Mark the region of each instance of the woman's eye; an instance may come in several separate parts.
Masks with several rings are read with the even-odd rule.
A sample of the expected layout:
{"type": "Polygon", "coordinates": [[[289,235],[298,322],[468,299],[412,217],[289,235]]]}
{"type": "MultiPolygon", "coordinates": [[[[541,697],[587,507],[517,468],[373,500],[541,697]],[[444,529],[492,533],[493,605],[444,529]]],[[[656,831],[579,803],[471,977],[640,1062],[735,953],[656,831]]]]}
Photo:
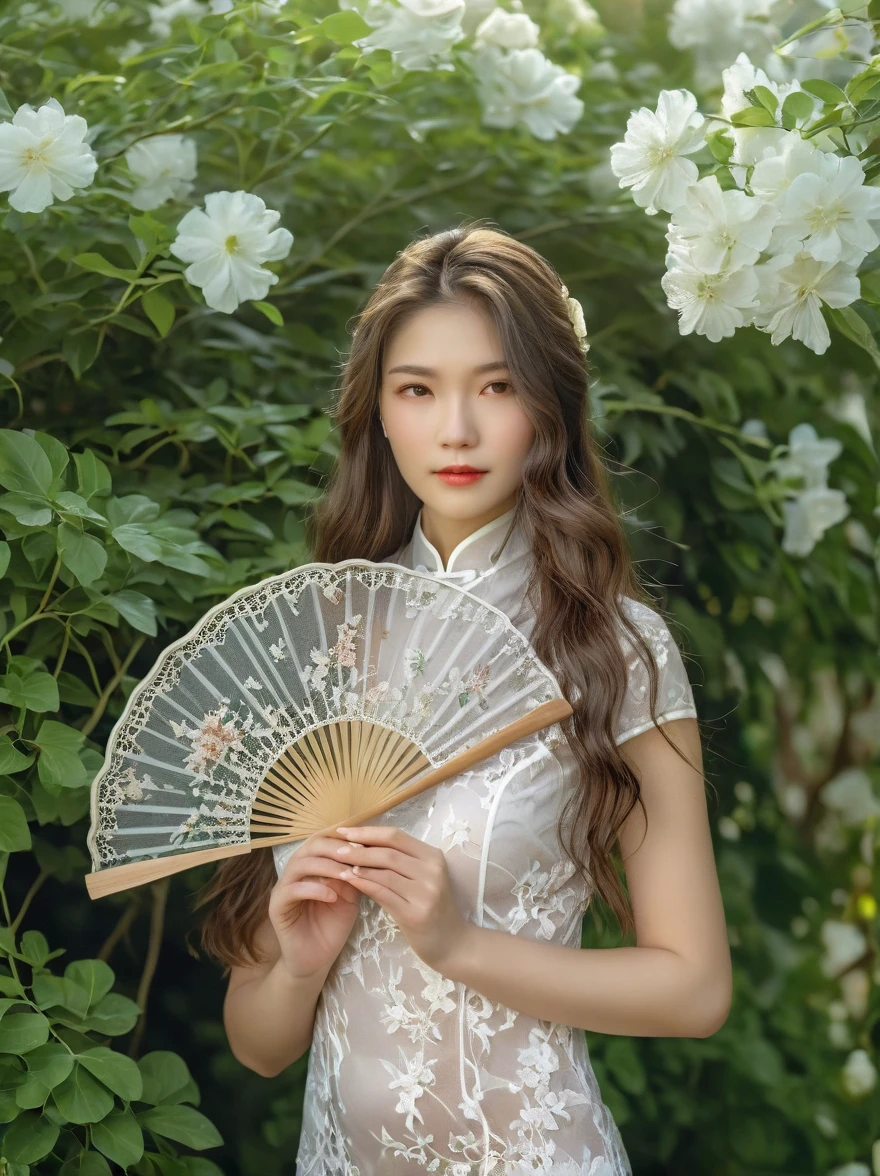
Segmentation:
{"type": "MultiPolygon", "coordinates": [[[[406,393],[411,390],[415,390],[415,394],[414,398],[424,398],[418,393],[423,393],[430,394],[430,391],[425,385],[406,385],[400,389],[400,393],[406,393]]],[[[496,389],[502,389],[501,395],[512,387],[509,381],[495,381],[486,386],[489,388],[496,389]]]]}

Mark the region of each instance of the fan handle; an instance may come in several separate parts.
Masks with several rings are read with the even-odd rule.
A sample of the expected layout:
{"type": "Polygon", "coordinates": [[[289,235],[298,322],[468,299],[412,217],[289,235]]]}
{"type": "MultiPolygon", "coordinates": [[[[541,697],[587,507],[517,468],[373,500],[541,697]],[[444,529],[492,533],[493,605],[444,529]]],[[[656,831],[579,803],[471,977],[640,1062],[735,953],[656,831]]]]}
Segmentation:
{"type": "MultiPolygon", "coordinates": [[[[427,789],[469,768],[519,739],[534,733],[570,716],[574,711],[566,699],[560,698],[540,705],[510,724],[429,772],[415,783],[397,791],[384,800],[348,818],[346,824],[352,826],[363,823],[427,789]]],[[[86,887],[92,899],[147,883],[210,862],[248,853],[255,849],[302,839],[285,834],[279,834],[244,843],[191,851],[95,870],[85,875],[86,887]]],[[[314,835],[330,833],[338,827],[338,822],[323,829],[315,831],[314,835]]]]}

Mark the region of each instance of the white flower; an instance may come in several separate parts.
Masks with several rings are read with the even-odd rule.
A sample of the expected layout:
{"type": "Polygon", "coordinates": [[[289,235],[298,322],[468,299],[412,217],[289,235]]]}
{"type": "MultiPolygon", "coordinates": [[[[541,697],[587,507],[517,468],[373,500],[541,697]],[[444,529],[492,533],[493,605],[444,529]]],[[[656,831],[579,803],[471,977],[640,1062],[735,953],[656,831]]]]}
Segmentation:
{"type": "MultiPolygon", "coordinates": [[[[740,52],[734,63],[722,71],[724,91],[721,99],[722,113],[728,120],[735,113],[747,108],[750,104],[744,92],[760,84],[770,90],[778,99],[777,116],[785,99],[790,92],[803,91],[799,81],[779,82],[771,80],[765,71],[753,65],[746,53],[740,52]]],[[[780,126],[770,127],[732,127],[730,131],[734,146],[731,158],[731,172],[737,185],[742,187],[745,179],[745,169],[768,155],[773,156],[779,153],[789,132],[780,126]]],[[[798,127],[812,121],[812,114],[796,123],[798,127]]],[[[814,147],[821,147],[824,141],[814,140],[814,147]]]]}
{"type": "Polygon", "coordinates": [[[880,801],[874,793],[870,777],[864,769],[857,767],[850,767],[843,770],[822,788],[821,797],[823,804],[837,811],[846,824],[860,824],[872,817],[880,817],[880,801]]]}
{"type": "Polygon", "coordinates": [[[823,354],[830,344],[830,334],[821,312],[822,302],[836,309],[851,304],[860,295],[860,282],[854,271],[843,263],[832,264],[819,262],[802,252],[795,255],[781,254],[756,267],[758,276],[760,308],[755,318],[756,326],[771,334],[771,342],[776,346],[789,336],[802,342],[817,354],[823,354]]]}
{"type": "MultiPolygon", "coordinates": [[[[466,36],[462,26],[462,19],[465,9],[464,0],[398,0],[370,0],[362,14],[375,31],[353,43],[365,52],[383,49],[390,51],[394,62],[406,70],[454,70],[454,64],[448,59],[451,47],[466,36]]],[[[343,7],[355,7],[350,2],[343,7]]]]}
{"type": "Polygon", "coordinates": [[[767,88],[777,97],[780,106],[789,93],[802,90],[799,81],[777,82],[770,79],[764,70],[754,65],[746,52],[740,52],[733,63],[722,71],[723,94],[721,100],[722,113],[729,119],[733,114],[749,107],[750,103],[744,91],[753,89],[757,84],[767,88]]]}
{"type": "Polygon", "coordinates": [[[152,37],[159,39],[165,39],[171,36],[173,21],[178,17],[193,18],[197,21],[207,14],[207,7],[198,0],[165,0],[158,4],[151,3],[147,5],[147,10],[150,17],[149,31],[152,37]]]}
{"type": "Polygon", "coordinates": [[[131,203],[141,211],[157,208],[169,200],[181,200],[190,194],[196,173],[196,145],[193,139],[180,134],[152,136],[137,142],[126,150],[125,159],[131,173],[138,182],[130,197],[131,203]]]}
{"type": "Polygon", "coordinates": [[[661,208],[671,213],[683,202],[688,186],[698,178],[698,169],[694,162],[684,157],[700,149],[705,143],[703,131],[705,120],[696,110],[696,98],[688,90],[662,90],[659,96],[656,112],[644,106],[630,115],[623,141],[612,145],[610,149],[611,166],[622,187],[631,187],[634,201],[652,216],[661,208]]]}
{"type": "Polygon", "coordinates": [[[699,48],[725,62],[731,60],[731,49],[751,39],[753,49],[770,48],[779,34],[779,28],[769,22],[775,0],[675,0],[669,15],[669,43],[677,49],[699,48]]]}
{"type": "Polygon", "coordinates": [[[798,131],[784,131],[773,140],[772,148],[755,163],[749,181],[749,188],[753,195],[772,202],[778,201],[788,189],[793,179],[798,175],[809,172],[819,174],[823,155],[809,140],[805,140],[798,131]]]}
{"type": "Polygon", "coordinates": [[[84,188],[91,183],[98,165],[97,160],[91,148],[84,140],[89,126],[81,115],[65,115],[63,108],[55,98],[51,98],[36,111],[28,102],[19,106],[11,121],[0,123],[0,191],[10,191],[9,204],[15,211],[39,213],[52,204],[54,199],[69,200],[76,188],[84,188]]]}
{"type": "Polygon", "coordinates": [[[692,48],[700,51],[694,56],[696,80],[701,89],[712,87],[718,69],[731,63],[733,53],[739,48],[761,55],[768,55],[775,41],[781,39],[780,28],[770,19],[775,0],[676,0],[669,15],[668,37],[671,44],[682,50],[692,48]]]}
{"type": "Polygon", "coordinates": [[[570,296],[567,287],[563,284],[561,288],[563,296],[566,300],[569,318],[582,350],[586,353],[590,349],[590,345],[587,341],[587,330],[582,305],[578,300],[570,296]]]}
{"type": "Polygon", "coordinates": [[[508,50],[531,48],[537,46],[541,29],[525,12],[509,13],[500,7],[494,9],[479,25],[475,34],[475,41],[479,43],[493,44],[508,50]]]}
{"type": "Polygon", "coordinates": [[[780,202],[779,234],[784,234],[788,248],[797,245],[819,262],[843,261],[857,265],[880,244],[880,239],[868,223],[870,219],[880,219],[880,189],[864,185],[864,165],[854,156],[841,157],[830,153],[818,153],[819,172],[806,172],[793,178],[780,202]]]}
{"type": "Polygon", "coordinates": [[[570,34],[577,32],[584,34],[601,34],[604,30],[600,14],[587,0],[558,0],[556,7],[556,14],[563,22],[566,32],[570,34]]]}
{"type": "Polygon", "coordinates": [[[852,1051],[847,1059],[841,1074],[843,1084],[847,1091],[855,1097],[861,1097],[871,1092],[877,1086],[877,1071],[867,1051],[861,1048],[852,1051]]]}
{"type": "Polygon", "coordinates": [[[826,977],[831,978],[848,968],[863,956],[868,948],[864,933],[856,925],[834,920],[826,920],[821,926],[821,937],[826,951],[820,962],[821,970],[826,977]]]}
{"type": "Polygon", "coordinates": [[[279,277],[262,267],[262,262],[281,260],[289,253],[294,236],[285,228],[273,229],[280,217],[278,211],[268,210],[260,197],[243,191],[207,193],[205,200],[205,211],[195,207],[186,213],[177,227],[177,236],[168,249],[176,258],[191,263],[184,272],[188,281],[201,288],[207,305],[231,314],[243,300],[262,300],[279,277]]]}
{"type": "Polygon", "coordinates": [[[684,202],[673,212],[667,237],[671,245],[681,245],[687,249],[692,266],[707,273],[717,273],[724,269],[735,270],[758,261],[761,252],[767,245],[779,211],[771,205],[737,190],[722,190],[715,175],[709,175],[688,187],[684,202]]]}
{"type": "Polygon", "coordinates": [[[804,422],[791,429],[788,440],[788,454],[773,461],[773,468],[781,478],[799,477],[803,479],[803,489],[823,488],[827,485],[828,467],[842,452],[842,444],[837,438],[819,438],[814,426],[808,422],[804,422]]]}
{"type": "Polygon", "coordinates": [[[793,500],[784,501],[785,528],[781,547],[787,554],[795,556],[807,556],[823,536],[826,530],[847,516],[849,509],[844,493],[840,490],[827,487],[821,487],[804,491],[793,500]]]}
{"type": "Polygon", "coordinates": [[[685,255],[671,250],[667,255],[667,264],[672,267],[661,277],[661,286],[666,294],[669,306],[680,311],[679,329],[682,336],[694,332],[705,336],[713,342],[734,334],[736,328],[748,324],[751,320],[758,287],[754,269],[750,267],[728,272],[707,273],[690,265],[685,255]]]}
{"type": "Polygon", "coordinates": [[[513,50],[505,54],[495,46],[482,45],[467,57],[475,76],[482,107],[482,121],[487,126],[508,130],[522,122],[535,138],[545,141],[554,139],[557,134],[569,132],[584,112],[584,102],[576,96],[582,80],[553,63],[536,48],[513,50]]]}

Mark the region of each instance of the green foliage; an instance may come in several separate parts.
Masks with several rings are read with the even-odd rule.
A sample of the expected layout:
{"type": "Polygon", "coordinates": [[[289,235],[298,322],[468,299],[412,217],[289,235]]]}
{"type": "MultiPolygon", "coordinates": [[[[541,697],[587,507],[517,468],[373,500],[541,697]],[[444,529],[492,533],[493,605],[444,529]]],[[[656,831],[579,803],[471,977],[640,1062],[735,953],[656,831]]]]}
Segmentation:
{"type": "MultiPolygon", "coordinates": [[[[0,1176],[219,1175],[220,1167],[196,1151],[213,1149],[227,1172],[293,1172],[304,1066],[266,1083],[232,1059],[222,1033],[217,976],[178,947],[192,923],[186,879],[90,905],[84,886],[89,787],[125,701],[165,647],[236,589],[308,560],[302,520],[338,453],[326,406],[337,380],[346,324],[397,252],[417,233],[481,215],[543,251],[584,307],[591,346],[591,427],[608,451],[615,488],[643,577],[668,591],[703,719],[712,824],[736,971],[735,1003],[727,1024],[709,1040],[590,1038],[590,1054],[637,1171],[826,1172],[831,1164],[867,1159],[880,1130],[875,1103],[850,1093],[840,1074],[856,1047],[876,1058],[880,1020],[875,816],[856,817],[827,800],[843,772],[857,772],[877,794],[878,640],[877,281],[864,274],[862,303],[833,314],[834,344],[822,358],[750,331],[719,345],[681,336],[661,293],[663,228],[607,185],[606,160],[632,109],[656,102],[656,65],[670,85],[689,82],[687,62],[668,48],[664,10],[612,35],[572,34],[552,4],[538,10],[546,52],[580,75],[587,114],[571,133],[551,141],[482,125],[474,81],[464,70],[401,71],[386,52],[360,53],[361,17],[327,3],[289,5],[272,17],[251,2],[198,20],[177,17],[168,35],[151,33],[141,0],[79,18],[0,15],[0,119],[53,96],[87,120],[100,164],[94,184],[36,214],[0,205],[0,747],[0,1176]],[[269,295],[228,314],[211,310],[169,249],[182,216],[212,191],[256,191],[295,236],[269,295]],[[850,510],[804,557],[787,551],[782,537],[798,476],[779,472],[793,428],[807,421],[842,448],[830,471],[850,510]],[[185,133],[198,145],[197,189],[147,210],[134,209],[125,150],[156,132],[185,133]],[[824,936],[837,923],[863,936],[863,957],[836,966],[824,936]],[[147,962],[150,943],[162,946],[157,974],[147,962]]],[[[805,81],[832,126],[844,99],[866,113],[880,76],[872,65],[845,84],[805,81]]],[[[739,125],[764,126],[801,117],[803,99],[757,87],[739,125]]],[[[709,154],[724,170],[733,141],[724,131],[709,136],[709,154]]]]}

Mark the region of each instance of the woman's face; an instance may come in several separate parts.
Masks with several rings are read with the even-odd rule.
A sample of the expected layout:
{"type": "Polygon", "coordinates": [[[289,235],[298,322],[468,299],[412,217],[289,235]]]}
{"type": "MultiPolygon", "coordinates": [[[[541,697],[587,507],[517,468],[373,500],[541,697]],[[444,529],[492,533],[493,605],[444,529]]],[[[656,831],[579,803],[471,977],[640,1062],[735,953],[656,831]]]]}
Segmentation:
{"type": "Polygon", "coordinates": [[[513,387],[495,324],[483,308],[464,304],[430,306],[415,312],[393,336],[385,354],[379,407],[391,448],[402,476],[435,521],[445,519],[481,525],[515,506],[525,461],[534,439],[534,427],[527,417],[513,387]],[[437,472],[449,466],[470,466],[483,472],[479,478],[459,483],[445,481],[437,472]]]}

